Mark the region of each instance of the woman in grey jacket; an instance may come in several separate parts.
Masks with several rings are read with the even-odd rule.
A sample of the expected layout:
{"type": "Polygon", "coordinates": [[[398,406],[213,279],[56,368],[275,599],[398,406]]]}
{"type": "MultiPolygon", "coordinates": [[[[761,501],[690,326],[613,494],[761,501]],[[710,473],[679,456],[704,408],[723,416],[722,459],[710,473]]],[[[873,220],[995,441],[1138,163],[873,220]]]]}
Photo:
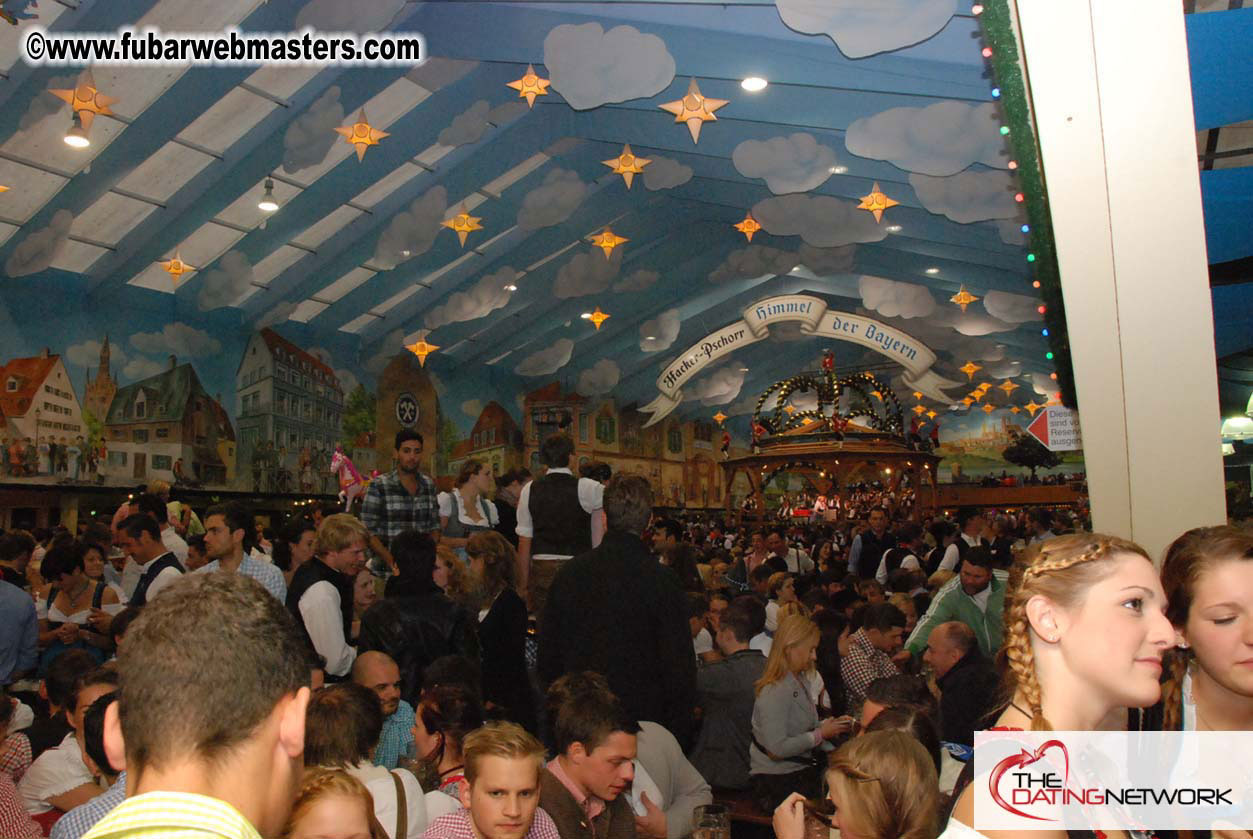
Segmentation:
{"type": "Polygon", "coordinates": [[[852,729],[852,717],[819,719],[811,681],[805,675],[814,668],[820,633],[813,621],[801,615],[790,615],[780,621],[763,676],[756,684],[757,693],[752,720],[753,742],[749,752],[752,784],[755,796],[763,810],[771,811],[792,792],[800,792],[808,797],[819,795],[825,757],[815,757],[815,750],[829,751],[832,747],[828,742],[852,729]]]}

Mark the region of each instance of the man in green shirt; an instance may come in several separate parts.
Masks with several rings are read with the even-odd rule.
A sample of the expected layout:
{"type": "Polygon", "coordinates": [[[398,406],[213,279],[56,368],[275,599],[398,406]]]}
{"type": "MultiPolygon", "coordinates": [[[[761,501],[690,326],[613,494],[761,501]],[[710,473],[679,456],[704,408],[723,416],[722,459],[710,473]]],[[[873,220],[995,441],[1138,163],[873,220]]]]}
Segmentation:
{"type": "Polygon", "coordinates": [[[105,747],[111,764],[127,769],[127,798],[85,834],[84,839],[162,839],[166,836],[249,839],[279,835],[301,779],[310,673],[309,653],[289,612],[255,580],[238,574],[184,575],[144,608],[129,630],[117,664],[121,683],[118,703],[110,707],[105,718],[105,747]]]}
{"type": "Polygon", "coordinates": [[[959,576],[942,586],[936,594],[929,608],[907,639],[905,647],[914,656],[920,655],[926,647],[931,630],[947,621],[959,621],[973,629],[981,654],[989,658],[994,657],[1001,645],[1003,634],[1003,608],[1007,578],[1002,571],[993,572],[993,558],[987,546],[973,546],[968,549],[962,561],[959,576]]]}

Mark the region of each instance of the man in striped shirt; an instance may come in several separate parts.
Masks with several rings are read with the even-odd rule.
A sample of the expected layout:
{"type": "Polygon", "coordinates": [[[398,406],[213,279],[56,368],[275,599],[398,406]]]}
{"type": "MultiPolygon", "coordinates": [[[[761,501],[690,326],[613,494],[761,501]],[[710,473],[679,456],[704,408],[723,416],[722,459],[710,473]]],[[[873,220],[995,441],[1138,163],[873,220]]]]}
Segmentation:
{"type": "Polygon", "coordinates": [[[117,663],[121,682],[118,703],[106,711],[104,741],[109,762],[127,767],[127,798],[86,833],[83,839],[160,839],[164,837],[253,839],[277,835],[285,822],[301,778],[310,671],[304,642],[289,612],[255,580],[239,574],[198,574],[181,577],[147,605],[129,629],[117,663]]]}

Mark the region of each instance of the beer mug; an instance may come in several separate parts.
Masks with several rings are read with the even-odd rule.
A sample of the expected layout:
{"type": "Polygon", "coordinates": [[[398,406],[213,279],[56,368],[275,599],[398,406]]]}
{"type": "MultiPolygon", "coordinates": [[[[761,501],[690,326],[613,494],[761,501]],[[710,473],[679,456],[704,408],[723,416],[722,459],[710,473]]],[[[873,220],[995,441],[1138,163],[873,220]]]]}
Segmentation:
{"type": "Polygon", "coordinates": [[[710,804],[696,807],[693,812],[693,839],[730,839],[730,810],[724,805],[710,804]]]}

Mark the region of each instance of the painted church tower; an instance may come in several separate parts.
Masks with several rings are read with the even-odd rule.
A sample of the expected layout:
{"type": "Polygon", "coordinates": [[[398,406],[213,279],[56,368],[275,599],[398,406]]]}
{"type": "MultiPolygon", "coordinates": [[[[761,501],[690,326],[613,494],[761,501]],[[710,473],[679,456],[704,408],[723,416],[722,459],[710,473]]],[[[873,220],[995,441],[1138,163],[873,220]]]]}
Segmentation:
{"type": "Polygon", "coordinates": [[[100,352],[99,364],[95,379],[87,382],[84,406],[97,419],[102,422],[107,415],[111,403],[118,389],[117,382],[110,373],[110,361],[111,355],[109,339],[106,334],[100,352]]]}

